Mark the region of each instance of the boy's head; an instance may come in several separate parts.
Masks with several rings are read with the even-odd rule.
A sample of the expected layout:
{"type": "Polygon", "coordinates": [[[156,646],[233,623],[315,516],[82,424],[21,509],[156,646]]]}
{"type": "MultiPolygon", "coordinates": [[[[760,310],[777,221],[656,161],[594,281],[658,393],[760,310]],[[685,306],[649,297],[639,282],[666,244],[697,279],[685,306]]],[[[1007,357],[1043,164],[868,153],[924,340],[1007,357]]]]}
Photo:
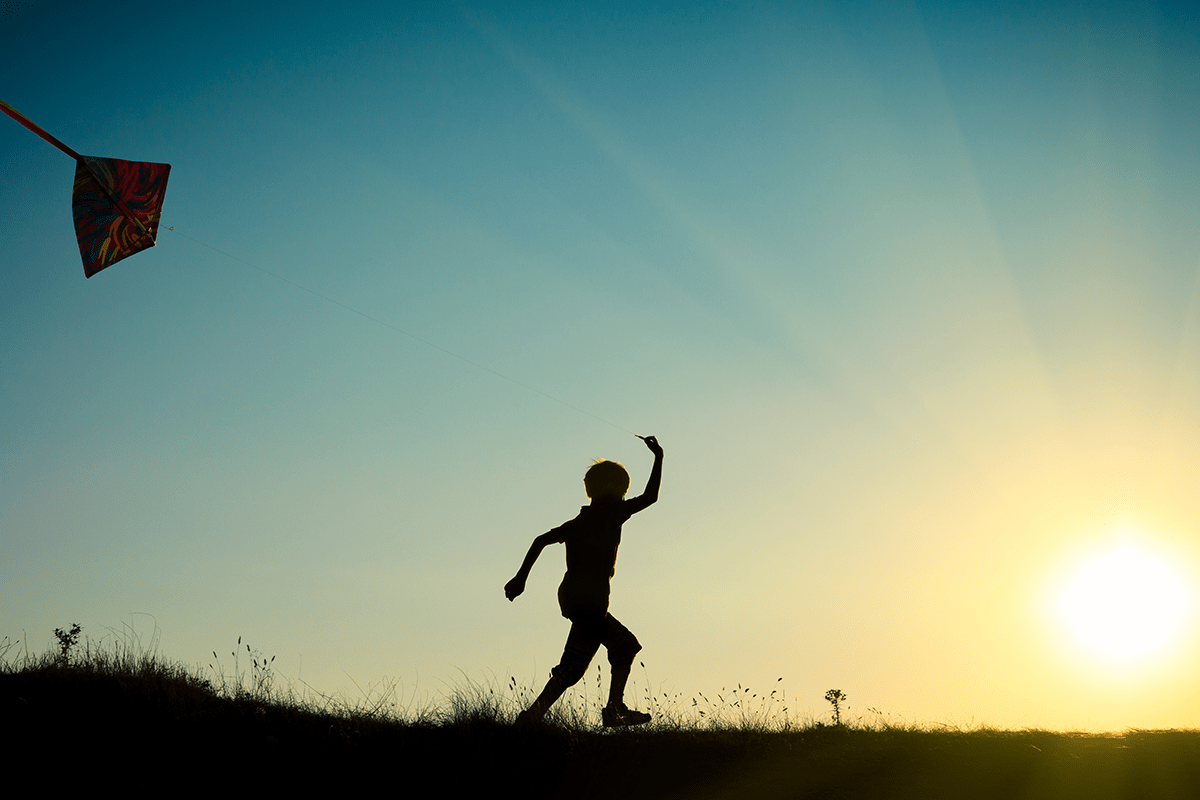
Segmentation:
{"type": "Polygon", "coordinates": [[[623,498],[628,489],[630,482],[629,474],[619,462],[597,459],[586,472],[584,479],[586,494],[592,501],[614,499],[618,500],[623,498]]]}

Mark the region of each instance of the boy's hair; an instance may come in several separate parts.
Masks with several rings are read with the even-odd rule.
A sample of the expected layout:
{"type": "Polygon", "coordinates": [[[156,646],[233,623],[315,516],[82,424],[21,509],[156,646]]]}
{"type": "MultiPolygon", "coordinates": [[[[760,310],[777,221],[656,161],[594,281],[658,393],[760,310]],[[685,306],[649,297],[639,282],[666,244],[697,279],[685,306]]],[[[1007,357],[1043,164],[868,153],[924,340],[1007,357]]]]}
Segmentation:
{"type": "Polygon", "coordinates": [[[623,498],[628,489],[630,482],[629,474],[619,462],[596,459],[586,472],[584,479],[586,495],[593,500],[601,498],[623,498]]]}

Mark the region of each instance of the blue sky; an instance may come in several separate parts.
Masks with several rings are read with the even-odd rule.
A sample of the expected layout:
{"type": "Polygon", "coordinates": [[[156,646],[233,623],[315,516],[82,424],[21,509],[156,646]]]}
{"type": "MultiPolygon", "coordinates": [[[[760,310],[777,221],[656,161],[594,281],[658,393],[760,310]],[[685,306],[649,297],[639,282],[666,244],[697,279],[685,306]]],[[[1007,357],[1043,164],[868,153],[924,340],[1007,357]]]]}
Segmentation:
{"type": "Polygon", "coordinates": [[[1164,654],[1118,668],[1072,645],[1046,600],[1080,559],[1125,539],[1167,559],[1192,587],[1200,577],[1200,222],[1200,26],[1183,4],[722,3],[332,4],[298,13],[288,4],[170,6],[107,3],[103,25],[72,2],[7,3],[0,27],[0,97],[82,154],[172,163],[158,246],[85,281],[70,221],[71,161],[10,120],[0,120],[0,327],[0,635],[48,645],[52,629],[78,620],[88,634],[158,625],[165,653],[198,664],[242,639],[276,657],[280,675],[333,694],[393,677],[423,693],[493,676],[540,685],[567,636],[554,599],[562,553],[546,551],[524,596],[510,606],[501,593],[533,537],[575,515],[590,458],[620,459],[640,490],[652,459],[631,432],[658,435],[667,452],[661,502],[626,525],[611,609],[644,642],[642,686],[686,694],[737,684],[767,688],[782,676],[796,709],[822,715],[825,689],[842,688],[855,715],[874,707],[898,720],[1069,728],[1197,726],[1200,631],[1192,615],[1164,654]]]}

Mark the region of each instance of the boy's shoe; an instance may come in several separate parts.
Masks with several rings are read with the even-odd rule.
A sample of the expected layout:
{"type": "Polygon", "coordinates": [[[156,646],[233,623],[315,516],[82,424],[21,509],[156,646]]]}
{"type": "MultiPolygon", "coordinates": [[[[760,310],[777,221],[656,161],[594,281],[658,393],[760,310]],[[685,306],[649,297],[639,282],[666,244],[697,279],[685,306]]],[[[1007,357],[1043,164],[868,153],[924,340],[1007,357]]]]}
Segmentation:
{"type": "Polygon", "coordinates": [[[535,726],[543,722],[542,716],[534,714],[532,709],[526,709],[518,714],[514,724],[521,727],[535,726]]]}
{"type": "Polygon", "coordinates": [[[618,706],[607,706],[602,711],[602,721],[604,727],[620,727],[644,724],[652,719],[648,713],[631,710],[622,704],[618,706]]]}

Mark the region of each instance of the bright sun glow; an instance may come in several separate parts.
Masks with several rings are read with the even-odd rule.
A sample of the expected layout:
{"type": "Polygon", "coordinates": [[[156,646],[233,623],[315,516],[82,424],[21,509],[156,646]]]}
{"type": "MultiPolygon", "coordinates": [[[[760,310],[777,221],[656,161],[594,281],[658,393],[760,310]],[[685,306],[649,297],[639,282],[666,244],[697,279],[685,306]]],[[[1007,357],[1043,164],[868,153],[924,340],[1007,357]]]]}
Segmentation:
{"type": "Polygon", "coordinates": [[[1133,542],[1121,542],[1094,554],[1075,565],[1057,591],[1055,598],[1055,611],[1059,621],[1073,640],[1091,655],[1112,666],[1126,667],[1163,657],[1181,638],[1192,616],[1196,603],[1196,594],[1180,567],[1168,558],[1133,542]]]}

